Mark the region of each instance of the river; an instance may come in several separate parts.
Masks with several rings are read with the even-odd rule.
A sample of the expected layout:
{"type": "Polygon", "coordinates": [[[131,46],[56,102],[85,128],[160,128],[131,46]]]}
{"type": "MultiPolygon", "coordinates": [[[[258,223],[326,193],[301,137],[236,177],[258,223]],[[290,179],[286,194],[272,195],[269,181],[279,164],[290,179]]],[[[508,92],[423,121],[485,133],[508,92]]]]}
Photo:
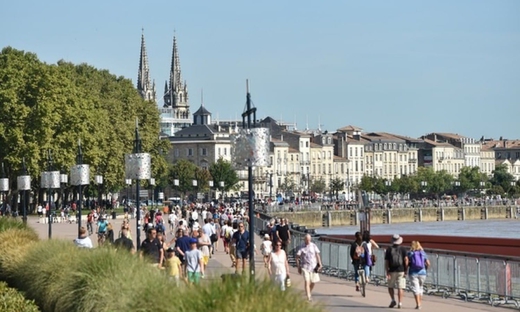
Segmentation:
{"type": "MultiPolygon", "coordinates": [[[[395,233],[402,235],[414,234],[431,235],[465,236],[482,237],[513,238],[520,239],[520,220],[473,220],[471,221],[455,221],[433,222],[422,222],[389,224],[379,224],[371,225],[371,234],[376,235],[391,235],[395,233]]],[[[337,226],[339,227],[321,228],[316,228],[317,234],[340,235],[352,235],[353,238],[355,232],[359,230],[359,226],[337,226]]]]}

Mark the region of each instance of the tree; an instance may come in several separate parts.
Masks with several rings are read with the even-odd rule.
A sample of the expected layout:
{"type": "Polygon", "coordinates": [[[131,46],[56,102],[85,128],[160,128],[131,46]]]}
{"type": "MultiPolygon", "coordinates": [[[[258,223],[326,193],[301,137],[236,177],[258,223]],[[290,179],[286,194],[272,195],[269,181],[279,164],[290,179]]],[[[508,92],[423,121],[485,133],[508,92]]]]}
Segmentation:
{"type": "Polygon", "coordinates": [[[452,189],[453,176],[446,171],[444,170],[440,170],[442,171],[434,172],[434,173],[430,181],[431,185],[429,185],[429,190],[439,198],[443,194],[447,191],[451,189],[452,189]]]}
{"type": "Polygon", "coordinates": [[[339,195],[339,191],[343,190],[345,187],[345,182],[341,179],[339,177],[335,177],[335,178],[331,180],[331,191],[336,195],[336,199],[337,199],[339,195]]]}
{"type": "Polygon", "coordinates": [[[374,183],[373,182],[373,177],[367,175],[363,175],[359,184],[358,183],[358,188],[363,191],[368,192],[372,192],[374,183]]]}
{"type": "Polygon", "coordinates": [[[231,190],[234,186],[238,184],[239,178],[237,173],[230,162],[225,160],[221,156],[217,161],[210,165],[209,172],[212,176],[214,185],[220,187],[219,183],[224,181],[224,187],[223,191],[227,192],[231,190]]]}
{"type": "Polygon", "coordinates": [[[493,170],[493,175],[489,181],[494,187],[500,186],[503,194],[503,190],[509,190],[511,187],[511,182],[515,182],[514,176],[508,172],[507,166],[503,164],[496,166],[494,172],[493,170]]]}
{"type": "Polygon", "coordinates": [[[152,153],[152,172],[154,176],[165,171],[166,165],[164,158],[157,156],[157,151],[161,148],[168,151],[169,142],[159,140],[159,112],[154,104],[142,100],[130,79],[115,76],[104,70],[100,70],[86,64],[75,65],[61,60],[56,64],[47,64],[39,61],[36,55],[6,47],[0,53],[0,125],[0,159],[5,163],[11,183],[11,189],[16,189],[16,178],[21,168],[22,159],[25,158],[28,171],[32,178],[34,191],[38,194],[40,173],[47,170],[47,150],[53,150],[54,169],[68,169],[75,164],[78,140],[81,139],[84,163],[90,164],[92,169],[91,176],[99,169],[103,169],[105,191],[116,191],[123,187],[124,179],[124,155],[133,151],[135,119],[139,119],[139,129],[142,140],[142,152],[152,153]]]}
{"type": "Polygon", "coordinates": [[[210,173],[207,169],[203,168],[197,167],[194,174],[196,181],[197,179],[197,184],[196,191],[203,192],[205,192],[209,190],[209,181],[213,179],[210,173]]]}
{"type": "Polygon", "coordinates": [[[322,177],[318,178],[320,179],[313,179],[311,182],[310,191],[316,193],[322,193],[324,192],[326,188],[326,184],[322,177]]]}
{"type": "Polygon", "coordinates": [[[296,183],[295,183],[293,178],[289,176],[286,176],[283,182],[279,187],[282,192],[286,193],[286,196],[288,193],[292,193],[295,191],[296,187],[296,183]]]}
{"type": "Polygon", "coordinates": [[[193,186],[192,182],[195,177],[195,173],[197,169],[196,165],[188,160],[180,159],[174,163],[171,167],[170,171],[169,178],[170,185],[174,185],[173,181],[178,178],[179,182],[179,186],[177,188],[177,190],[185,194],[188,192],[193,190],[193,186]]]}

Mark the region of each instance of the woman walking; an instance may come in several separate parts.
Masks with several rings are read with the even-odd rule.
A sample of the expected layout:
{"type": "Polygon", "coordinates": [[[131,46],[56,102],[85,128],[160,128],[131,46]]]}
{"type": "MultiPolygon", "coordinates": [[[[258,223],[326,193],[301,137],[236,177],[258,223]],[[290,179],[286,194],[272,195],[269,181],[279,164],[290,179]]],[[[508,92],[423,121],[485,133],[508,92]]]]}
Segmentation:
{"type": "Polygon", "coordinates": [[[412,241],[411,245],[411,249],[408,254],[409,264],[409,277],[414,295],[416,303],[416,309],[421,309],[422,298],[423,292],[423,286],[426,278],[427,272],[428,267],[430,266],[430,262],[420,243],[417,241],[412,241]]]}
{"type": "Polygon", "coordinates": [[[287,257],[285,252],[282,248],[282,241],[277,241],[274,245],[274,250],[269,254],[268,263],[268,271],[273,280],[278,287],[280,287],[281,291],[285,291],[286,285],[286,280],[289,279],[289,267],[287,257]]]}

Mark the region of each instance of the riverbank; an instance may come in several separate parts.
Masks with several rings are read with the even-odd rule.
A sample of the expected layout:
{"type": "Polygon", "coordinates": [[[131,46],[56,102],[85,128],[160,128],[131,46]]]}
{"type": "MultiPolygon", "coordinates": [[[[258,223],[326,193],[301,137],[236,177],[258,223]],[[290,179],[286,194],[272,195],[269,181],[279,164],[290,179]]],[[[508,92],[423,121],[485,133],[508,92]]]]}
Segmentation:
{"type": "MultiPolygon", "coordinates": [[[[388,224],[399,223],[422,222],[461,221],[469,220],[508,219],[518,219],[517,207],[511,206],[490,206],[488,207],[449,207],[437,208],[433,207],[427,208],[404,208],[382,209],[374,209],[370,211],[370,224],[388,224]]],[[[333,210],[329,211],[310,211],[288,212],[277,212],[276,217],[286,218],[293,223],[313,228],[320,227],[359,225],[360,217],[363,218],[358,211],[352,210],[333,210]]]]}

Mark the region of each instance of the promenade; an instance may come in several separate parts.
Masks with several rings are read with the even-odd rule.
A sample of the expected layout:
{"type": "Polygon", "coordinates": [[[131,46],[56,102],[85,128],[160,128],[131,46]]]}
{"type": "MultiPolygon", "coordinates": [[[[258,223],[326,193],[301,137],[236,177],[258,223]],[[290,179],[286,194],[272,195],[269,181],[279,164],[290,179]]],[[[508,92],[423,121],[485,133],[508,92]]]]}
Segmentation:
{"type": "MultiPolygon", "coordinates": [[[[315,287],[312,304],[322,305],[327,312],[351,311],[355,312],[378,311],[389,311],[394,309],[387,308],[390,301],[386,288],[381,286],[367,285],[367,295],[364,299],[360,293],[355,291],[354,282],[321,275],[321,281],[315,287]]],[[[507,307],[493,307],[487,304],[472,302],[466,302],[453,298],[444,299],[434,296],[424,296],[421,311],[465,312],[478,311],[508,311],[507,307]]],[[[207,279],[220,279],[221,274],[233,273],[229,256],[223,250],[223,243],[219,240],[219,248],[210,260],[207,271],[207,279]]],[[[53,239],[64,239],[72,241],[77,235],[77,224],[61,223],[53,223],[52,227],[53,239]]],[[[48,223],[38,223],[39,219],[31,215],[28,220],[30,226],[36,230],[41,239],[48,239],[48,223]]],[[[301,290],[302,300],[306,300],[303,291],[303,279],[297,272],[296,268],[291,268],[290,272],[293,289],[301,290]]],[[[265,277],[267,273],[264,267],[261,254],[258,254],[255,259],[256,274],[258,278],[265,277]]],[[[412,293],[405,292],[402,310],[414,310],[415,304],[412,293]]],[[[116,236],[121,226],[122,219],[107,220],[113,224],[116,236]]],[[[135,220],[131,220],[132,234],[135,240],[135,220]]],[[[95,234],[90,237],[96,247],[97,238],[95,234]]],[[[260,238],[256,236],[256,247],[260,246],[261,242],[260,238]]],[[[167,242],[171,239],[171,235],[167,235],[167,242]]],[[[141,235],[141,240],[146,236],[141,235]]]]}

